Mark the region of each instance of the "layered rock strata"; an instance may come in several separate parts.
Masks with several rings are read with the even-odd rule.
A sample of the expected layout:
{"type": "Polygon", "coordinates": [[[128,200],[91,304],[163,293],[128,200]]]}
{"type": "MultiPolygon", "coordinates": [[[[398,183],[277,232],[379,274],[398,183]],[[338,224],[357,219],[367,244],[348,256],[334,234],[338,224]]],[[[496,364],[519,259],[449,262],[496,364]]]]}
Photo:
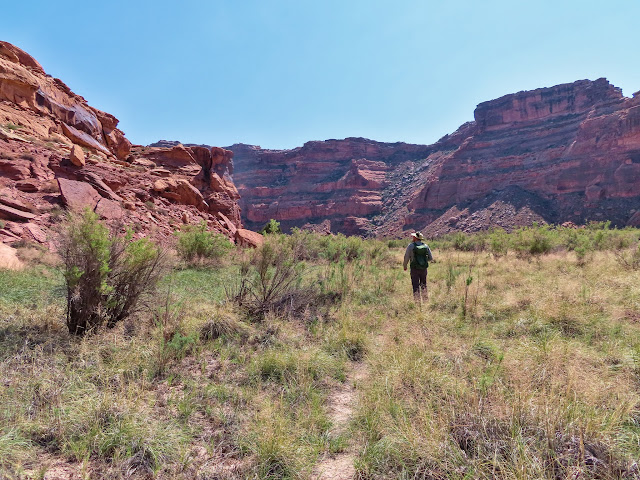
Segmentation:
{"type": "Polygon", "coordinates": [[[313,141],[293,150],[266,150],[259,147],[239,144],[227,148],[234,152],[235,166],[233,177],[240,193],[240,205],[244,215],[243,219],[251,229],[258,229],[272,218],[276,219],[286,228],[330,221],[332,231],[353,234],[365,234],[371,227],[373,218],[383,213],[383,193],[389,185],[388,177],[390,172],[403,162],[427,156],[432,149],[428,147],[401,143],[390,144],[359,138],[348,138],[344,140],[313,141]]]}

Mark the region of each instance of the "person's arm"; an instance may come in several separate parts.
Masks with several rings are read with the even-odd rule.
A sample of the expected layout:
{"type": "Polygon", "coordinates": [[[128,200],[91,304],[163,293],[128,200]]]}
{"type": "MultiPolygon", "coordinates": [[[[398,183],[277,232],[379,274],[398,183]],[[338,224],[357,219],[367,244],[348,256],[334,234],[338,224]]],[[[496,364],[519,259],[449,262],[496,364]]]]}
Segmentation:
{"type": "Polygon", "coordinates": [[[405,252],[403,264],[403,269],[407,271],[407,264],[412,260],[413,248],[413,243],[409,244],[405,252]]]}

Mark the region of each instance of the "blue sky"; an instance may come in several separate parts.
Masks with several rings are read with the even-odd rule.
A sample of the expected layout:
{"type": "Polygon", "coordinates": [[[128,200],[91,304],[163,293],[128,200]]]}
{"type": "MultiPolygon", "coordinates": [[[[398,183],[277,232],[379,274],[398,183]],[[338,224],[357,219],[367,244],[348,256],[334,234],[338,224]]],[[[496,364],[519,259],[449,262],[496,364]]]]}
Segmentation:
{"type": "Polygon", "coordinates": [[[640,4],[639,0],[580,1],[456,0],[333,0],[311,1],[299,0],[119,1],[104,2],[24,0],[4,3],[0,17],[0,39],[13,43],[34,56],[51,76],[59,77],[92,105],[115,115],[128,138],[134,143],[147,144],[160,139],[224,146],[239,142],[271,148],[292,148],[310,140],[359,136],[380,140],[430,144],[472,118],[476,104],[510,93],[579,80],[606,77],[629,97],[640,88],[640,68],[637,33],[640,4]]]}

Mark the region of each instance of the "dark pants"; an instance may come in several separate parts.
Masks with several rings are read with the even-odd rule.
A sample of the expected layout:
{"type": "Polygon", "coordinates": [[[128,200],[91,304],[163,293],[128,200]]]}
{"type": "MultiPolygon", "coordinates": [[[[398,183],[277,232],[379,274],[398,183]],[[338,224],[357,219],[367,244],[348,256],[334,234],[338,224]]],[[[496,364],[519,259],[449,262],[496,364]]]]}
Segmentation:
{"type": "Polygon", "coordinates": [[[427,288],[427,269],[418,269],[410,268],[410,276],[412,284],[413,292],[414,296],[418,295],[419,292],[422,291],[426,292],[427,288]]]}

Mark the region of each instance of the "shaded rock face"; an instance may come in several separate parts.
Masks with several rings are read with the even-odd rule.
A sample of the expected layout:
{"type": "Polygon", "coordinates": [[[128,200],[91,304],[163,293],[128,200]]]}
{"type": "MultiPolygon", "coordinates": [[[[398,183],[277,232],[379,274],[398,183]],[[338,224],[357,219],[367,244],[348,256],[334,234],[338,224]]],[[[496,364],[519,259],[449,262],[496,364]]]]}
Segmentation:
{"type": "Polygon", "coordinates": [[[49,77],[34,58],[11,44],[0,42],[0,220],[0,242],[9,244],[23,240],[36,241],[54,249],[64,210],[79,212],[89,209],[95,212],[107,223],[123,232],[132,229],[135,237],[151,237],[156,240],[172,242],[174,231],[184,224],[206,222],[210,229],[222,233],[232,240],[242,226],[237,191],[230,177],[232,170],[232,152],[216,147],[201,149],[174,144],[152,149],[131,144],[117,127],[118,121],[114,116],[91,107],[83,98],[73,93],[62,81],[49,77]]]}
{"type": "Polygon", "coordinates": [[[242,228],[242,223],[240,213],[239,194],[230,176],[233,172],[233,152],[219,147],[190,146],[186,147],[181,144],[162,147],[150,147],[134,149],[135,153],[140,157],[135,163],[143,164],[142,160],[152,163],[158,167],[150,170],[159,175],[169,174],[191,177],[188,184],[169,180],[158,180],[154,186],[154,190],[164,197],[186,204],[196,206],[199,210],[210,214],[223,221],[230,220],[235,228],[242,228]]]}
{"type": "Polygon", "coordinates": [[[420,229],[434,235],[456,230],[474,231],[495,226],[509,227],[534,222],[583,222],[609,220],[620,227],[636,222],[640,204],[640,96],[627,98],[604,78],[593,81],[586,80],[509,95],[477,105],[473,119],[431,146],[380,143],[364,139],[329,140],[324,142],[310,142],[297,149],[275,151],[241,144],[229,147],[235,154],[235,181],[241,196],[240,204],[248,226],[257,229],[272,218],[281,222],[283,227],[325,225],[328,219],[333,232],[379,235],[394,235],[407,230],[420,229]]]}

